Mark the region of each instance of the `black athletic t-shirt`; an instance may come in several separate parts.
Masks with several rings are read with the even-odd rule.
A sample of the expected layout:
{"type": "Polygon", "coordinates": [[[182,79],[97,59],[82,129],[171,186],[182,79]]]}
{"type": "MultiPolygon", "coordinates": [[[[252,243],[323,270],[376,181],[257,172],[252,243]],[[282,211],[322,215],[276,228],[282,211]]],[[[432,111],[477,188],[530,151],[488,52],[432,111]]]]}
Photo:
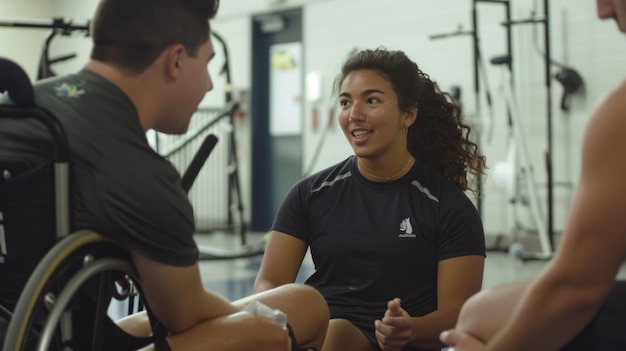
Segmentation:
{"type": "MultiPolygon", "coordinates": [[[[73,165],[73,230],[84,229],[93,230],[119,241],[160,263],[178,266],[193,265],[198,259],[198,249],[193,237],[195,231],[192,207],[180,183],[180,175],[170,162],[155,152],[150,146],[140,124],[135,106],[125,93],[111,83],[90,71],[83,70],[75,74],[44,80],[35,85],[36,103],[56,115],[63,125],[68,137],[73,165]]],[[[39,153],[50,148],[36,143],[27,143],[28,139],[45,133],[37,122],[19,121],[1,132],[3,136],[0,145],[5,154],[12,149],[18,152],[39,153]]]]}
{"type": "Polygon", "coordinates": [[[474,205],[463,192],[440,175],[418,160],[407,175],[395,181],[384,183],[372,182],[361,176],[356,167],[356,157],[352,156],[344,161],[304,179],[292,187],[278,210],[272,229],[297,237],[309,245],[316,270],[306,282],[319,290],[328,302],[332,318],[346,318],[358,325],[373,326],[373,322],[384,315],[387,302],[396,297],[401,297],[403,307],[411,316],[422,316],[437,310],[437,269],[439,261],[463,255],[485,255],[484,234],[480,217],[474,205]]]}

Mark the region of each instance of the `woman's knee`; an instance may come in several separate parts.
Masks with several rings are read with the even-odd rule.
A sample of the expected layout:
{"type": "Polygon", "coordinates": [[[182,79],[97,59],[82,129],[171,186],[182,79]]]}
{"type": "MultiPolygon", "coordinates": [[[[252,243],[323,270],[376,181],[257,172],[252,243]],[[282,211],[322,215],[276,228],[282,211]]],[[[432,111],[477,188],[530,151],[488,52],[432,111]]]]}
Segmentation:
{"type": "Polygon", "coordinates": [[[312,330],[326,330],[330,317],[327,304],[323,296],[314,288],[307,285],[297,284],[287,284],[284,289],[289,290],[289,294],[293,299],[292,303],[297,306],[293,309],[297,311],[298,319],[304,319],[308,322],[306,323],[312,330]]]}
{"type": "Polygon", "coordinates": [[[300,346],[314,347],[319,349],[324,339],[330,317],[325,299],[316,289],[306,285],[293,283],[284,285],[251,296],[273,308],[279,309],[287,314],[288,323],[291,325],[297,340],[300,346]]]}
{"type": "Polygon", "coordinates": [[[312,313],[320,316],[324,320],[328,321],[330,317],[327,304],[325,299],[320,292],[311,286],[298,284],[293,284],[294,289],[298,290],[298,294],[300,297],[301,301],[305,301],[308,305],[307,307],[312,313]]]}

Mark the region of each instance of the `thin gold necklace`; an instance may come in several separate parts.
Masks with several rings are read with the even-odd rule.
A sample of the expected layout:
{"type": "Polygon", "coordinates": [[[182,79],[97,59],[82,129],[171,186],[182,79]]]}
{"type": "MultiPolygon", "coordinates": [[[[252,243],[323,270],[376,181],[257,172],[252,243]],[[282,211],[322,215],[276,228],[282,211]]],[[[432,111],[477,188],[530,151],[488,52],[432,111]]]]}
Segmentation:
{"type": "Polygon", "coordinates": [[[394,179],[405,171],[413,159],[413,156],[410,156],[407,162],[401,170],[393,175],[389,177],[380,177],[369,173],[363,169],[361,167],[357,158],[357,167],[359,171],[372,178],[380,180],[386,182],[388,182],[394,179]]]}

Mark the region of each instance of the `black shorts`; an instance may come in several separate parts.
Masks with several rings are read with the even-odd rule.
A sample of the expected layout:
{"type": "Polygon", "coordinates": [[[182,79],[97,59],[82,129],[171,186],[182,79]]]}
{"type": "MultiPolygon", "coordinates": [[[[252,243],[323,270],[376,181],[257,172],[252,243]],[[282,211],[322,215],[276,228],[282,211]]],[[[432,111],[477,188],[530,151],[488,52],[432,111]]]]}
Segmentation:
{"type": "Polygon", "coordinates": [[[587,351],[591,350],[612,351],[622,351],[626,350],[626,281],[617,281],[594,318],[576,337],[561,350],[564,351],[587,351]]]}
{"type": "MultiPolygon", "coordinates": [[[[384,315],[384,310],[379,312],[369,313],[356,312],[352,313],[341,309],[333,308],[333,306],[329,306],[331,319],[343,319],[347,320],[357,327],[366,337],[372,345],[375,351],[382,351],[378,344],[375,334],[375,330],[374,321],[384,315]]],[[[404,351],[440,351],[440,349],[418,349],[407,346],[401,350],[404,351]]]]}

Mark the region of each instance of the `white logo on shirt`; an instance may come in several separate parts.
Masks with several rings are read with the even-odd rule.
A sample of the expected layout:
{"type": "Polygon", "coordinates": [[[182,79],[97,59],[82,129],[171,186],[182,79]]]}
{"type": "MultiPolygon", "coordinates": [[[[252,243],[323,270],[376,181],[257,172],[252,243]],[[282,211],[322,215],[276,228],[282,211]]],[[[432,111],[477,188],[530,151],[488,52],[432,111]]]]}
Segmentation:
{"type": "Polygon", "coordinates": [[[400,224],[400,229],[401,233],[397,236],[399,237],[404,238],[410,237],[411,238],[415,238],[416,236],[417,235],[413,233],[413,228],[410,221],[410,217],[406,217],[400,224]]]}

